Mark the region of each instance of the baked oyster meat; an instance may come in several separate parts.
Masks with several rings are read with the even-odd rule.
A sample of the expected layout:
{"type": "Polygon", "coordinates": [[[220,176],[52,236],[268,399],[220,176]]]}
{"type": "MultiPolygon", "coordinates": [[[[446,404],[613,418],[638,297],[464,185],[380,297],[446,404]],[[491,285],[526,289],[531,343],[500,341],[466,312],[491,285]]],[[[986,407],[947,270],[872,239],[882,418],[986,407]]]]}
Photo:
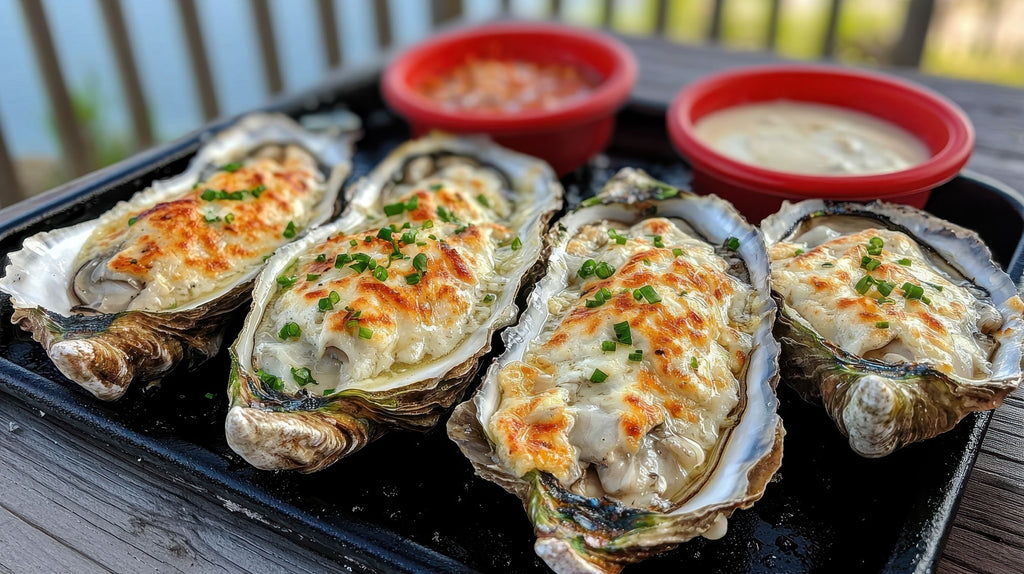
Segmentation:
{"type": "Polygon", "coordinates": [[[546,277],[535,287],[520,323],[505,333],[507,349],[492,365],[474,398],[458,406],[447,426],[449,435],[470,459],[478,473],[522,497],[537,536],[535,551],[558,572],[610,572],[697,536],[721,537],[732,512],[757,500],[780,463],[783,431],[775,395],[778,346],[770,334],[775,310],[768,288],[768,262],[760,236],[726,201],[677,191],[629,168],[614,177],[598,197],[558,222],[548,237],[553,246],[546,277]]]}
{"type": "Polygon", "coordinates": [[[62,373],[103,400],[121,397],[134,380],[156,380],[184,360],[196,363],[217,353],[227,314],[247,302],[254,277],[270,254],[308,229],[331,218],[342,182],[350,170],[351,136],[310,135],[285,116],[249,115],[204,144],[184,174],[156,183],[93,220],[27,237],[21,250],[11,253],[0,288],[11,296],[14,309],[12,321],[33,334],[62,373]]]}
{"type": "Polygon", "coordinates": [[[478,358],[489,350],[491,333],[511,322],[516,314],[515,295],[543,253],[542,237],[551,214],[561,205],[561,188],[547,164],[478,139],[433,136],[402,145],[367,177],[349,190],[346,214],[275,256],[257,282],[252,309],[232,350],[231,407],[226,422],[227,442],[257,468],[315,471],[360,448],[390,428],[428,429],[458,399],[477,371],[478,358]]]}
{"type": "Polygon", "coordinates": [[[780,306],[777,334],[784,345],[783,377],[808,400],[822,403],[855,452],[867,457],[884,456],[903,446],[948,431],[969,412],[995,408],[1021,380],[1022,304],[1011,279],[1001,270],[976,234],[913,208],[882,203],[864,205],[815,201],[788,204],[761,223],[770,245],[773,286],[780,306]]]}

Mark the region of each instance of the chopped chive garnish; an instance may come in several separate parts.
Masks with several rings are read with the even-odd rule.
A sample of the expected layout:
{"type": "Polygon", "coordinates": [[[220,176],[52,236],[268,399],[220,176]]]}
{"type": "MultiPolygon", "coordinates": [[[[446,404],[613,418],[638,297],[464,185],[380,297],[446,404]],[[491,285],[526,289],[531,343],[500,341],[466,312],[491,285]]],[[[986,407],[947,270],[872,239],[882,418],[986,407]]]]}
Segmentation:
{"type": "Polygon", "coordinates": [[[321,276],[318,274],[307,274],[306,279],[307,283],[308,282],[316,281],[321,276]]]}
{"type": "Polygon", "coordinates": [[[438,216],[443,222],[450,223],[454,223],[457,218],[448,210],[442,206],[438,206],[437,211],[438,216]]]}
{"type": "Polygon", "coordinates": [[[296,338],[301,335],[301,331],[300,327],[297,323],[293,322],[289,322],[284,325],[281,329],[279,333],[279,337],[283,340],[290,338],[296,338]]]}
{"type": "Polygon", "coordinates": [[[334,264],[334,268],[340,269],[346,264],[352,260],[351,256],[347,253],[343,253],[336,256],[334,264]]]}
{"type": "Polygon", "coordinates": [[[489,304],[495,300],[495,295],[489,293],[484,296],[483,301],[485,304],[489,304]]]}
{"type": "Polygon", "coordinates": [[[315,259],[315,261],[319,263],[321,262],[325,262],[327,257],[326,254],[320,253],[315,259]]]}
{"type": "Polygon", "coordinates": [[[613,240],[619,245],[624,245],[628,238],[620,234],[614,229],[608,229],[608,233],[609,237],[613,240]]]}
{"type": "Polygon", "coordinates": [[[204,220],[209,223],[215,222],[220,220],[220,216],[216,216],[211,213],[207,213],[204,217],[204,220]]]}
{"type": "Polygon", "coordinates": [[[876,300],[878,304],[888,304],[886,303],[892,304],[896,301],[892,299],[884,296],[880,297],[876,300]]]}
{"type": "Polygon", "coordinates": [[[923,295],[924,291],[923,287],[907,282],[902,285],[901,289],[904,291],[904,297],[907,299],[921,299],[923,295]]]}
{"type": "Polygon", "coordinates": [[[942,292],[944,288],[940,285],[934,284],[929,282],[925,282],[925,284],[940,292],[942,292]]]}
{"type": "Polygon", "coordinates": [[[223,166],[222,170],[227,172],[232,173],[236,171],[242,167],[240,163],[236,163],[232,162],[234,163],[229,163],[223,166]]]}
{"type": "Polygon", "coordinates": [[[425,254],[421,253],[415,256],[412,263],[413,267],[419,272],[424,273],[427,271],[427,258],[425,254]]]}
{"type": "Polygon", "coordinates": [[[340,300],[340,296],[337,292],[333,291],[332,290],[329,294],[328,298],[332,304],[337,304],[340,300]]]}
{"type": "Polygon", "coordinates": [[[333,388],[329,388],[331,389],[324,389],[323,392],[323,396],[325,397],[335,392],[335,389],[333,388]]]}
{"type": "Polygon", "coordinates": [[[595,296],[598,300],[605,301],[610,300],[611,296],[611,292],[607,288],[602,287],[598,291],[595,296]]]}
{"type": "Polygon", "coordinates": [[[340,299],[340,297],[337,292],[331,291],[327,297],[324,297],[318,300],[318,307],[320,311],[325,311],[332,310],[334,306],[340,299]]]}
{"type": "Polygon", "coordinates": [[[658,200],[663,200],[668,199],[675,196],[679,194],[679,190],[674,188],[666,187],[660,190],[657,196],[658,200]]]}
{"type": "Polygon", "coordinates": [[[377,232],[376,237],[386,240],[390,241],[392,236],[393,232],[390,228],[384,227],[377,232]]]}
{"type": "Polygon", "coordinates": [[[365,243],[369,243],[373,241],[373,236],[365,236],[363,240],[365,243]]]}
{"type": "Polygon", "coordinates": [[[593,299],[587,299],[585,303],[585,308],[595,308],[601,306],[604,302],[604,301],[593,299]]]}
{"type": "Polygon", "coordinates": [[[383,208],[385,215],[390,216],[401,214],[405,209],[405,204],[401,202],[397,203],[385,205],[384,204],[383,208]]]}
{"type": "Polygon", "coordinates": [[[358,246],[358,241],[355,239],[351,239],[349,242],[349,243],[351,247],[355,247],[358,246]]]}
{"type": "Polygon", "coordinates": [[[690,366],[692,370],[697,370],[699,366],[699,363],[696,357],[692,357],[690,362],[690,366]]]}
{"type": "Polygon", "coordinates": [[[433,234],[429,234],[428,237],[429,239],[437,241],[439,239],[433,234]]]}
{"type": "Polygon", "coordinates": [[[287,276],[283,275],[278,277],[277,277],[276,281],[281,288],[288,288],[294,285],[298,280],[296,276],[287,276]]]}
{"type": "Polygon", "coordinates": [[[375,278],[379,281],[383,282],[387,280],[389,275],[388,271],[384,266],[379,266],[374,269],[373,274],[375,278]]]}
{"type": "Polygon", "coordinates": [[[876,237],[872,237],[869,241],[870,246],[878,247],[882,247],[884,246],[884,242],[880,237],[874,236],[876,237]]]}
{"type": "Polygon", "coordinates": [[[356,271],[356,273],[362,273],[367,269],[368,263],[363,261],[357,261],[348,267],[356,271]]]}
{"type": "Polygon", "coordinates": [[[834,267],[834,264],[830,262],[826,262],[822,263],[821,267],[826,268],[830,268],[834,267]]]}
{"type": "Polygon", "coordinates": [[[417,246],[422,247],[427,245],[427,243],[422,241],[417,241],[416,244],[417,246]]]}
{"type": "Polygon", "coordinates": [[[644,297],[643,296],[639,289],[633,291],[633,298],[638,301],[642,299],[644,297]]]}
{"type": "Polygon", "coordinates": [[[629,361],[638,362],[642,361],[643,353],[641,349],[636,350],[636,351],[629,353],[628,358],[629,361]]]}
{"type": "Polygon", "coordinates": [[[212,399],[216,396],[212,393],[209,393],[209,392],[204,395],[206,399],[212,399]]]}
{"type": "Polygon", "coordinates": [[[672,252],[674,257],[679,257],[683,255],[683,250],[680,248],[673,248],[672,252]]]}
{"type": "Polygon", "coordinates": [[[478,196],[477,194],[476,200],[483,206],[490,209],[491,205],[489,199],[483,194],[479,194],[478,196]]]}
{"type": "Polygon", "coordinates": [[[284,381],[278,377],[267,372],[261,368],[257,370],[256,374],[262,383],[278,391],[282,390],[284,385],[284,381]]]}
{"type": "Polygon", "coordinates": [[[408,285],[415,285],[419,283],[421,279],[421,275],[418,273],[413,273],[405,276],[405,280],[408,285]]]}
{"type": "Polygon", "coordinates": [[[428,229],[432,228],[434,224],[432,220],[426,220],[421,226],[422,229],[428,229]]]}
{"type": "Polygon", "coordinates": [[[411,245],[416,243],[416,231],[411,231],[403,234],[401,238],[401,242],[406,245],[411,245]]]}
{"type": "Polygon", "coordinates": [[[612,341],[602,341],[602,351],[611,352],[616,350],[616,342],[612,341]]]}
{"type": "Polygon", "coordinates": [[[898,264],[909,267],[913,264],[912,263],[911,259],[907,258],[903,258],[903,259],[898,260],[898,264]]]}
{"type": "Polygon", "coordinates": [[[735,237],[730,237],[725,241],[725,246],[728,250],[733,251],[737,251],[740,246],[740,240],[735,237]]]}
{"type": "Polygon", "coordinates": [[[882,253],[882,248],[878,247],[869,246],[867,249],[867,253],[872,256],[880,256],[882,253]]]}
{"type": "Polygon", "coordinates": [[[624,321],[613,325],[613,329],[616,335],[616,339],[618,342],[623,344],[632,345],[631,330],[628,321],[624,321]]]}
{"type": "Polygon", "coordinates": [[[654,288],[650,285],[645,285],[638,289],[638,291],[648,303],[657,303],[661,301],[661,299],[654,288]]]}
{"type": "Polygon", "coordinates": [[[293,380],[301,386],[305,386],[311,384],[316,384],[316,380],[312,376],[310,369],[306,367],[298,368],[292,367],[290,369],[293,380]]]}
{"type": "Polygon", "coordinates": [[[869,260],[865,262],[862,258],[862,267],[868,271],[872,271],[878,268],[881,264],[881,260],[870,258],[866,258],[869,260]]]}
{"type": "Polygon", "coordinates": [[[134,225],[137,222],[138,218],[139,217],[131,217],[128,221],[128,225],[129,227],[134,225]]]}
{"type": "Polygon", "coordinates": [[[364,327],[359,327],[359,337],[363,339],[367,339],[367,340],[371,339],[373,335],[373,331],[371,329],[364,327]]]}
{"type": "Polygon", "coordinates": [[[353,329],[358,327],[360,322],[356,319],[349,319],[346,323],[346,329],[353,329]]]}
{"type": "MultiPolygon", "coordinates": [[[[406,211],[415,211],[418,207],[418,196],[414,196],[404,203],[404,207],[406,211]]],[[[406,225],[410,225],[407,222],[406,225]]]]}
{"type": "Polygon", "coordinates": [[[873,278],[869,276],[863,276],[858,282],[855,286],[855,290],[862,295],[866,294],[869,289],[874,282],[873,278]]]}
{"type": "Polygon", "coordinates": [[[794,252],[794,257],[803,254],[805,251],[802,249],[796,249],[794,252]]]}
{"type": "Polygon", "coordinates": [[[597,265],[596,261],[592,259],[588,259],[583,263],[578,271],[578,275],[582,278],[586,278],[595,274],[595,269],[597,265]]]}
{"type": "Polygon", "coordinates": [[[602,383],[606,380],[608,375],[599,369],[595,369],[590,378],[590,381],[594,383],[602,383]]]}
{"type": "Polygon", "coordinates": [[[435,192],[436,192],[442,189],[442,184],[436,183],[429,186],[429,190],[435,192]]]}
{"type": "Polygon", "coordinates": [[[254,197],[258,199],[262,193],[266,190],[266,186],[261,184],[249,191],[254,197]]]}
{"type": "Polygon", "coordinates": [[[878,291],[883,297],[887,297],[895,287],[895,284],[883,280],[881,281],[876,281],[875,284],[878,291]]]}
{"type": "Polygon", "coordinates": [[[653,238],[653,243],[656,248],[664,248],[663,238],[659,235],[655,235],[653,238]]]}
{"type": "Polygon", "coordinates": [[[205,189],[201,195],[201,199],[205,201],[212,201],[218,199],[219,195],[218,191],[211,189],[205,189]]]}
{"type": "Polygon", "coordinates": [[[289,221],[285,229],[282,233],[282,236],[289,239],[294,238],[296,234],[295,226],[293,221],[289,221]]]}
{"type": "Polygon", "coordinates": [[[929,306],[931,303],[931,299],[926,296],[921,296],[920,301],[929,306]]]}
{"type": "Polygon", "coordinates": [[[651,262],[650,259],[646,258],[644,258],[643,257],[642,262],[645,266],[651,266],[651,262]]]}
{"type": "Polygon", "coordinates": [[[876,322],[875,326],[880,329],[886,329],[890,326],[888,321],[878,321],[880,322],[876,322]]]}
{"type": "Polygon", "coordinates": [[[613,275],[615,271],[615,268],[609,264],[605,262],[600,262],[595,268],[595,274],[601,279],[606,279],[613,275]]]}
{"type": "Polygon", "coordinates": [[[514,251],[518,250],[522,247],[522,243],[521,238],[517,237],[512,241],[511,245],[511,249],[514,251]]]}

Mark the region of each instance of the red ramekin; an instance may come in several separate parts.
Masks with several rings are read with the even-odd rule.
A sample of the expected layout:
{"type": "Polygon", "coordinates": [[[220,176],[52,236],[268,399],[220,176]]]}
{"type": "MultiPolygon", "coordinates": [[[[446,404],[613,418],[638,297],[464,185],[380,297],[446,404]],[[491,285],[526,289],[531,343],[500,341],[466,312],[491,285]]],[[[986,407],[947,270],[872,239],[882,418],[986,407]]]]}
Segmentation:
{"type": "Polygon", "coordinates": [[[968,160],[974,145],[974,130],[967,116],[958,106],[936,93],[920,86],[880,74],[831,67],[800,65],[777,65],[738,69],[708,77],[684,88],[671,103],[667,118],[667,126],[673,145],[691,164],[694,170],[693,188],[699,193],[714,193],[731,201],[751,221],[756,222],[778,210],[783,199],[800,200],[810,198],[862,201],[880,199],[922,207],[933,188],[953,178],[968,160]],[[924,163],[896,172],[870,175],[836,176],[782,172],[742,163],[715,151],[695,137],[694,125],[703,116],[731,106],[779,99],[824,104],[847,108],[880,118],[903,128],[921,140],[932,154],[924,163]]]}
{"type": "Polygon", "coordinates": [[[457,133],[481,133],[489,135],[499,144],[547,160],[560,175],[571,171],[607,145],[613,131],[615,112],[627,99],[636,81],[637,69],[635,58],[624,44],[608,36],[565,26],[539,23],[501,23],[481,26],[437,36],[408,50],[390,64],[383,75],[382,90],[386,103],[408,121],[415,136],[434,129],[457,133]],[[572,65],[596,73],[601,79],[595,91],[588,96],[551,111],[532,111],[510,114],[448,110],[429,99],[417,89],[428,79],[456,67],[470,57],[525,60],[538,63],[572,65]]]}

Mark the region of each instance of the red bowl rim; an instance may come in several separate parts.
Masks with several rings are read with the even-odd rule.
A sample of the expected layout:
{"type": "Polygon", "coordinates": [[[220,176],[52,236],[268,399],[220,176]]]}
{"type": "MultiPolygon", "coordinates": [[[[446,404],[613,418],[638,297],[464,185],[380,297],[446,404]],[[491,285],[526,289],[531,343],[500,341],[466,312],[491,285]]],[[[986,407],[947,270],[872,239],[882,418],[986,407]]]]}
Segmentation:
{"type": "Polygon", "coordinates": [[[382,80],[382,90],[385,101],[396,111],[411,121],[460,132],[518,133],[540,131],[592,121],[611,114],[626,101],[637,79],[637,63],[630,49],[616,38],[590,31],[557,24],[513,22],[484,25],[439,35],[409,49],[395,59],[385,70],[382,80]],[[570,105],[550,111],[539,111],[502,115],[455,112],[440,107],[411,87],[405,80],[413,67],[454,43],[470,40],[486,40],[523,34],[530,35],[547,35],[573,40],[581,53],[603,51],[613,59],[613,69],[592,94],[570,105]]]}
{"type": "MultiPolygon", "coordinates": [[[[828,197],[849,199],[889,197],[925,191],[953,178],[967,162],[973,149],[975,134],[972,124],[961,108],[940,94],[922,86],[882,74],[820,65],[770,65],[739,68],[704,78],[682,89],[671,102],[666,120],[670,138],[677,149],[693,166],[722,181],[772,195],[786,196],[828,197]],[[761,76],[794,74],[819,75],[874,83],[903,91],[921,101],[920,109],[929,113],[944,127],[948,137],[946,143],[924,162],[901,171],[868,175],[833,176],[776,171],[743,163],[720,154],[696,138],[689,111],[701,98],[745,79],[761,76]]],[[[794,100],[813,101],[798,96],[795,89],[794,100]]]]}

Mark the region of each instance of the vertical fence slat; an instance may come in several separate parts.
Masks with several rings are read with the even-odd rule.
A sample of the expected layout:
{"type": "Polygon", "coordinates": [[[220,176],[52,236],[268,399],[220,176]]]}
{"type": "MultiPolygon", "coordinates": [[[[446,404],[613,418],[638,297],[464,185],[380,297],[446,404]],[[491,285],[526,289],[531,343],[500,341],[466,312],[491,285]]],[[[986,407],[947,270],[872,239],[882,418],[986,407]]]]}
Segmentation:
{"type": "Polygon", "coordinates": [[[375,24],[377,34],[378,44],[381,49],[389,47],[392,42],[390,11],[387,0],[374,0],[375,24]]]}
{"type": "Polygon", "coordinates": [[[669,0],[656,0],[654,31],[657,36],[665,36],[668,28],[668,18],[669,12],[668,8],[669,0]]]}
{"type": "Polygon", "coordinates": [[[324,44],[325,55],[329,68],[335,68],[339,66],[341,61],[341,51],[336,22],[336,15],[333,0],[318,0],[318,10],[322,35],[324,44]]]}
{"type": "Polygon", "coordinates": [[[823,44],[822,53],[823,57],[828,58],[834,58],[837,41],[837,32],[839,16],[841,11],[842,0],[831,0],[830,10],[828,16],[826,32],[823,44]]]}
{"type": "Polygon", "coordinates": [[[251,0],[251,7],[257,30],[268,92],[272,94],[279,94],[283,89],[283,83],[277,53],[276,40],[271,19],[268,0],[251,0]]]}
{"type": "Polygon", "coordinates": [[[461,16],[463,8],[461,0],[432,0],[432,24],[434,28],[445,22],[453,20],[461,16]]]}
{"type": "Polygon", "coordinates": [[[724,0],[714,0],[708,30],[708,41],[712,43],[718,43],[721,37],[721,29],[724,6],[724,0]]]}
{"type": "Polygon", "coordinates": [[[178,0],[178,5],[194,78],[205,120],[209,121],[216,118],[220,115],[206,48],[201,32],[194,0],[178,0]]]}
{"type": "Polygon", "coordinates": [[[775,49],[776,45],[779,25],[782,0],[770,0],[769,16],[766,34],[765,49],[771,51],[775,49]]]}
{"type": "Polygon", "coordinates": [[[120,77],[133,123],[137,148],[149,148],[154,142],[148,108],[145,98],[119,0],[98,0],[116,60],[120,77]]]}
{"type": "Polygon", "coordinates": [[[930,26],[934,12],[935,0],[910,0],[903,29],[900,37],[893,49],[890,56],[890,64],[916,67],[920,65],[928,30],[930,26]]]}
{"type": "Polygon", "coordinates": [[[74,175],[81,175],[89,172],[92,164],[90,150],[86,146],[82,131],[74,112],[72,102],[66,86],[53,43],[52,37],[42,4],[39,0],[21,0],[21,6],[27,22],[38,66],[41,72],[52,109],[64,156],[68,162],[74,175]]]}
{"type": "Polygon", "coordinates": [[[615,4],[614,0],[605,0],[601,3],[603,4],[602,25],[605,28],[611,28],[613,20],[615,4]]]}
{"type": "Polygon", "coordinates": [[[13,204],[24,198],[24,193],[21,189],[15,168],[8,152],[3,133],[2,126],[0,126],[0,207],[5,207],[13,204]]]}

